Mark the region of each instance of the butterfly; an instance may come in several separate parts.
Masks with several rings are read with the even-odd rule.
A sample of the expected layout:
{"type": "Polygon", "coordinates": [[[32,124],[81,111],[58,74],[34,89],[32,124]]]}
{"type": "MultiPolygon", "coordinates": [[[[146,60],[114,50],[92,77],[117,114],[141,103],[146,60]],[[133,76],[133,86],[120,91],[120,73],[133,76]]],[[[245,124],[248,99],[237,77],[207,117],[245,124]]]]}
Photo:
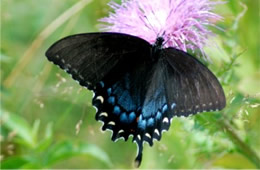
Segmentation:
{"type": "Polygon", "coordinates": [[[143,147],[143,143],[146,142],[151,146],[153,145],[153,139],[160,140],[162,136],[162,131],[169,129],[173,116],[187,116],[201,112],[212,111],[223,109],[226,103],[224,92],[219,82],[212,72],[198,60],[196,58],[185,52],[172,47],[163,48],[164,38],[158,37],[153,45],[145,40],[138,37],[126,34],[110,32],[102,32],[100,33],[87,33],[74,35],[66,37],[56,42],[47,50],[46,55],[49,60],[71,75],[82,86],[86,87],[94,92],[94,96],[92,102],[96,109],[96,120],[103,122],[102,130],[112,130],[112,135],[111,139],[115,141],[122,137],[126,141],[131,135],[133,140],[138,145],[138,152],[135,160],[138,167],[141,163],[143,147]]]}

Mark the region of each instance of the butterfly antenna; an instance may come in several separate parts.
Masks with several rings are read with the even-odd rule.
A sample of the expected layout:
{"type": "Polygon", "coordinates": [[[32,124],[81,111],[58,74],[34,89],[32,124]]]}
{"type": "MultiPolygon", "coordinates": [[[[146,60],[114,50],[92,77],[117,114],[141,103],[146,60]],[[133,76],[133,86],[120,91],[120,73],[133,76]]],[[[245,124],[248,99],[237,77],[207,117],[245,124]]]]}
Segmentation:
{"type": "Polygon", "coordinates": [[[145,18],[147,22],[145,22],[145,21],[140,15],[139,17],[145,24],[146,27],[152,30],[153,30],[153,31],[158,37],[158,34],[154,28],[145,14],[145,12],[139,3],[138,2],[139,10],[142,11],[140,12],[144,14],[144,18],[145,18]],[[147,24],[148,22],[148,26],[147,24]]]}
{"type": "MultiPolygon", "coordinates": [[[[168,40],[164,41],[163,46],[165,46],[168,42],[170,39],[171,38],[167,38],[167,39],[168,40]]],[[[162,35],[162,37],[164,37],[166,33],[165,30],[162,35]]]]}
{"type": "Polygon", "coordinates": [[[167,44],[170,39],[169,37],[166,41],[164,41],[163,45],[164,47],[166,43],[167,44]]]}
{"type": "Polygon", "coordinates": [[[143,17],[145,17],[149,25],[149,28],[147,25],[148,28],[152,29],[157,36],[157,38],[159,33],[156,32],[156,31],[150,22],[146,15],[143,17]]]}
{"type": "MultiPolygon", "coordinates": [[[[160,23],[160,21],[156,15],[155,14],[154,10],[152,8],[152,12],[154,16],[157,21],[161,26],[162,29],[161,21],[160,23]]],[[[157,37],[158,37],[161,31],[161,30],[157,33],[157,37]]],[[[165,32],[164,30],[164,32],[163,35],[165,32]]]]}

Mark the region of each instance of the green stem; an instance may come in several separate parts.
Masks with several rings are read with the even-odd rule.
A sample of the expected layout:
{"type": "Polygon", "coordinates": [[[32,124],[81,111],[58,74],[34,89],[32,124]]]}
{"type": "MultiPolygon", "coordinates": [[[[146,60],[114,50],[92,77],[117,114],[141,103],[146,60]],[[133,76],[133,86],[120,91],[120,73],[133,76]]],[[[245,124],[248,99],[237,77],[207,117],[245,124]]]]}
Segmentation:
{"type": "Polygon", "coordinates": [[[229,124],[228,122],[222,119],[218,121],[218,125],[224,129],[225,129],[231,139],[237,146],[240,152],[246,156],[250,160],[255,164],[257,168],[260,168],[260,159],[256,153],[238,136],[229,124]]]}

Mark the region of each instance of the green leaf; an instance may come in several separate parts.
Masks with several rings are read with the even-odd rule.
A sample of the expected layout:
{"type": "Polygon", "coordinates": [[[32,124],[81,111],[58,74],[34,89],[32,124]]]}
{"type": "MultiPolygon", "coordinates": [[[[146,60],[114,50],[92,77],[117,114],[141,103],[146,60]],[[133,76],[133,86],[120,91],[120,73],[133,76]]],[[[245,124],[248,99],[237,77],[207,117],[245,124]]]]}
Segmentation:
{"type": "Polygon", "coordinates": [[[108,156],[105,152],[95,145],[92,144],[82,143],[78,145],[74,145],[70,142],[69,141],[65,141],[56,145],[53,147],[52,148],[47,155],[47,159],[46,166],[49,166],[54,164],[60,161],[63,161],[72,157],[77,156],[81,156],[83,155],[88,156],[92,156],[107,164],[109,166],[111,166],[111,162],[108,156]]]}
{"type": "Polygon", "coordinates": [[[39,132],[40,122],[40,121],[38,118],[36,121],[35,119],[32,129],[32,134],[34,141],[37,141],[37,137],[39,132]]]}
{"type": "Polygon", "coordinates": [[[14,157],[10,157],[2,161],[0,165],[1,169],[14,169],[19,168],[26,164],[27,162],[28,164],[28,161],[22,157],[18,156],[12,156],[14,157]]]}
{"type": "Polygon", "coordinates": [[[7,127],[11,131],[15,131],[20,138],[20,139],[17,140],[20,142],[26,144],[26,146],[34,148],[33,147],[35,146],[35,142],[33,139],[33,134],[31,129],[29,125],[23,118],[16,114],[5,112],[7,111],[1,110],[0,115],[1,115],[1,119],[4,121],[3,126],[7,127]]]}
{"type": "Polygon", "coordinates": [[[44,139],[40,141],[40,143],[38,145],[36,150],[38,151],[36,152],[41,152],[48,148],[51,144],[53,140],[52,138],[53,138],[52,123],[49,123],[46,128],[45,133],[44,139]]]}

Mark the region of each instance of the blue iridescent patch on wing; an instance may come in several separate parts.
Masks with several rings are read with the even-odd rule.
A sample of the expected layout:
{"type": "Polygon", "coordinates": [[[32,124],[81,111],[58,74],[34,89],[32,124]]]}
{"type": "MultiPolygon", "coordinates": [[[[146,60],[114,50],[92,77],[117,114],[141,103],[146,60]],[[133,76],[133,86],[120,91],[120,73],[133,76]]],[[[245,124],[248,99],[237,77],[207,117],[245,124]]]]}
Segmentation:
{"type": "Polygon", "coordinates": [[[149,118],[147,122],[147,126],[152,127],[154,125],[154,121],[155,122],[153,117],[152,117],[150,118],[149,118]]]}
{"type": "Polygon", "coordinates": [[[131,112],[129,115],[129,122],[131,123],[136,119],[136,115],[135,112],[131,112]]]}
{"type": "Polygon", "coordinates": [[[123,123],[128,123],[129,121],[128,122],[128,117],[126,113],[121,113],[120,117],[120,121],[123,123]]]}
{"type": "MultiPolygon", "coordinates": [[[[102,129],[104,130],[109,129],[113,132],[111,139],[114,141],[122,137],[123,139],[127,140],[130,135],[133,135],[133,139],[137,144],[139,148],[139,151],[137,159],[140,159],[142,151],[143,143],[144,141],[148,143],[152,146],[153,144],[153,139],[160,140],[162,134],[162,130],[168,130],[170,125],[170,120],[172,117],[169,113],[175,106],[175,104],[169,105],[166,102],[166,97],[163,88],[159,88],[153,93],[150,92],[148,96],[135,96],[132,94],[138,94],[141,92],[130,91],[130,84],[127,75],[124,79],[124,82],[117,82],[114,84],[108,86],[105,82],[100,82],[96,91],[93,103],[97,103],[96,105],[98,109],[96,116],[97,120],[100,120],[104,122],[102,129]],[[98,102],[94,100],[99,100],[98,102]]],[[[139,90],[137,89],[131,89],[134,90],[139,90]]]]}
{"type": "Polygon", "coordinates": [[[119,106],[115,106],[113,110],[113,113],[117,115],[121,115],[120,114],[121,111],[119,106]]]}

